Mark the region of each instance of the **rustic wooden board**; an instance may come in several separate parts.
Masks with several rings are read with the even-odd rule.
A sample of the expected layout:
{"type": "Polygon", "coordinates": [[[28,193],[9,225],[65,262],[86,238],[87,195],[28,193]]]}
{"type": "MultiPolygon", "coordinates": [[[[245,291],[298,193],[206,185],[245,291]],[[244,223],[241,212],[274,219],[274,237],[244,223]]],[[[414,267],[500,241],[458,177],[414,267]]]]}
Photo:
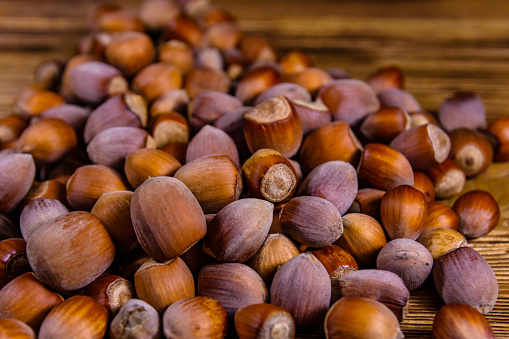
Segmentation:
{"type": "MultiPolygon", "coordinates": [[[[323,68],[340,67],[349,71],[353,77],[362,79],[378,67],[396,64],[405,70],[407,88],[428,111],[436,112],[442,100],[456,90],[474,90],[480,94],[486,107],[489,120],[509,114],[509,2],[502,0],[477,1],[431,0],[397,1],[271,0],[215,0],[215,4],[228,9],[238,17],[246,32],[267,34],[282,53],[292,49],[303,49],[312,52],[318,65],[323,68]]],[[[33,69],[41,61],[52,57],[71,56],[78,40],[87,30],[87,17],[93,7],[105,1],[66,0],[0,0],[0,116],[9,113],[12,101],[19,90],[31,82],[33,69]]],[[[471,245],[485,257],[494,269],[500,285],[499,299],[493,311],[487,316],[498,338],[509,338],[509,164],[495,164],[485,174],[468,182],[465,190],[480,188],[491,191],[501,206],[502,218],[498,226],[488,236],[470,241],[471,245]]],[[[431,326],[434,315],[443,303],[429,280],[424,287],[412,294],[409,317],[401,324],[407,338],[431,338],[431,326]]],[[[300,334],[299,338],[322,338],[323,330],[300,334]]],[[[127,0],[121,5],[133,9],[139,1],[127,0]]]]}

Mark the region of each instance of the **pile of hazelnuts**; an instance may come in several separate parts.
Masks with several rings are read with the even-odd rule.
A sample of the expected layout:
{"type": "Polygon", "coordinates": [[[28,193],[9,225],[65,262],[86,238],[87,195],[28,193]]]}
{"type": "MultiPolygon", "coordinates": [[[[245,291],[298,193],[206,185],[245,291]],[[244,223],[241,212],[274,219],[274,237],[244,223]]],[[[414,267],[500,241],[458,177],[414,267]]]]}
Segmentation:
{"type": "Polygon", "coordinates": [[[456,92],[444,100],[436,115],[425,111],[413,95],[404,90],[404,73],[398,66],[375,70],[366,80],[353,79],[342,69],[320,70],[306,51],[291,51],[281,56],[265,37],[245,34],[232,14],[204,0],[145,0],[135,13],[114,5],[101,5],[91,18],[91,32],[81,40],[74,57],[43,61],[34,71],[34,83],[20,92],[14,102],[12,113],[0,119],[0,332],[24,338],[165,338],[292,338],[314,330],[330,338],[404,338],[399,324],[408,315],[410,294],[431,279],[444,303],[434,319],[432,333],[435,338],[494,338],[493,331],[485,317],[495,305],[499,288],[493,268],[466,240],[487,235],[500,221],[500,208],[490,192],[479,190],[464,192],[465,181],[485,172],[493,161],[509,161],[509,116],[488,123],[482,100],[475,92],[456,92]],[[442,200],[456,199],[451,207],[442,200]]]}

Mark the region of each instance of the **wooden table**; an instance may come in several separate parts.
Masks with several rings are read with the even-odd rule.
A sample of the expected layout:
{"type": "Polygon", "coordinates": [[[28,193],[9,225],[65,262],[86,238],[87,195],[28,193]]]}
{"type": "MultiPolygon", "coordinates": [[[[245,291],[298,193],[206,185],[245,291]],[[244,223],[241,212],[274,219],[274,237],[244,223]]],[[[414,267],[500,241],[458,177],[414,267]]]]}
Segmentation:
{"type": "MultiPolygon", "coordinates": [[[[353,77],[363,79],[376,68],[389,65],[399,65],[404,69],[406,77],[406,89],[413,94],[426,110],[436,113],[443,99],[456,90],[474,90],[482,96],[490,122],[497,117],[509,114],[509,2],[502,0],[477,1],[431,0],[397,1],[353,0],[348,1],[320,0],[249,0],[245,1],[216,0],[215,3],[236,15],[246,32],[266,34],[282,53],[296,48],[312,52],[318,65],[323,68],[339,67],[348,70],[353,77]]],[[[0,0],[0,115],[9,113],[11,104],[16,93],[31,82],[33,69],[41,61],[53,57],[71,57],[79,38],[87,31],[86,20],[93,7],[103,1],[76,0],[72,1],[56,0],[0,0]]],[[[509,164],[494,164],[485,174],[468,182],[465,189],[482,188],[491,191],[499,203],[502,211],[502,218],[495,230],[483,238],[470,241],[471,245],[485,257],[494,269],[500,285],[499,299],[493,311],[487,316],[499,338],[509,338],[509,164]]],[[[434,315],[442,303],[430,281],[425,286],[412,294],[409,317],[401,324],[407,338],[423,338],[431,336],[431,326],[434,315]]],[[[123,7],[134,8],[140,2],[132,0],[122,1],[123,7]]],[[[304,337],[323,337],[323,332],[315,331],[304,337]]]]}

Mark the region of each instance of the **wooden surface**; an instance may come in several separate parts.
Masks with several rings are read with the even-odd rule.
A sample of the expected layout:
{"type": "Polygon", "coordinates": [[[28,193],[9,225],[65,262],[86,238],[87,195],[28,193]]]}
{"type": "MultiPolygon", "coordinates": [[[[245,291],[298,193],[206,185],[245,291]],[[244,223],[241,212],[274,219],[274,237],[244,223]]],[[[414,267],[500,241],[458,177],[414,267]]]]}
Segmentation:
{"type": "MultiPolygon", "coordinates": [[[[505,0],[476,1],[428,0],[394,1],[256,0],[245,1],[217,0],[216,4],[229,10],[238,17],[245,31],[266,34],[282,52],[297,48],[309,51],[314,55],[318,65],[323,68],[339,67],[348,70],[353,77],[362,79],[378,67],[395,64],[403,68],[406,75],[406,87],[419,101],[425,109],[436,113],[442,100],[456,90],[475,90],[482,97],[490,120],[509,113],[509,2],[505,0]]],[[[102,1],[12,0],[0,0],[0,115],[9,113],[12,101],[17,92],[31,82],[33,69],[41,61],[53,57],[71,57],[79,38],[87,31],[86,20],[92,8],[102,1]]],[[[509,164],[495,164],[485,174],[473,181],[469,181],[465,190],[480,188],[491,191],[502,208],[502,219],[496,229],[483,238],[470,241],[471,245],[485,257],[494,269],[500,285],[499,299],[493,311],[487,316],[498,338],[509,338],[509,164]]],[[[407,338],[430,338],[432,319],[442,303],[432,284],[428,282],[424,288],[412,293],[409,316],[401,325],[407,338]]],[[[315,331],[299,337],[323,337],[323,332],[315,331]]],[[[128,0],[121,3],[128,8],[134,8],[139,2],[128,0]]]]}

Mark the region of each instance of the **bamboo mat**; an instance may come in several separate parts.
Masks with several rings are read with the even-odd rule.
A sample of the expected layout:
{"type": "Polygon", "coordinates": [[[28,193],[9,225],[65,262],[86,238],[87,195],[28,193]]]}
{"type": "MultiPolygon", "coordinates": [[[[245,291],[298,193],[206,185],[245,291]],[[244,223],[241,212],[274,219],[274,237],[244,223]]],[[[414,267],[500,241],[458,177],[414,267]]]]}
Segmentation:
{"type": "MultiPolygon", "coordinates": [[[[303,49],[312,53],[318,65],[323,68],[339,67],[348,70],[353,77],[363,79],[379,66],[398,65],[406,72],[406,90],[412,93],[426,110],[436,113],[442,100],[457,90],[474,90],[482,96],[490,122],[497,117],[509,114],[509,2],[505,0],[476,1],[432,0],[395,1],[274,0],[215,0],[216,4],[231,11],[237,17],[246,32],[261,33],[269,37],[282,53],[294,49],[303,49]]],[[[21,88],[30,84],[34,67],[43,60],[55,57],[68,57],[72,55],[79,39],[87,30],[86,19],[94,6],[105,1],[93,0],[44,0],[0,0],[0,115],[8,114],[15,96],[21,88]]],[[[490,190],[501,206],[502,218],[496,229],[483,238],[470,241],[471,245],[485,257],[494,269],[500,285],[499,299],[492,312],[487,316],[498,338],[509,338],[509,164],[494,164],[485,174],[467,183],[465,190],[479,188],[490,190]]],[[[422,289],[412,293],[409,316],[401,325],[407,338],[429,338],[434,315],[443,303],[429,280],[422,289]]],[[[323,330],[299,334],[298,338],[323,338],[323,330]]],[[[125,8],[134,8],[140,2],[132,0],[119,1],[125,8]]]]}

